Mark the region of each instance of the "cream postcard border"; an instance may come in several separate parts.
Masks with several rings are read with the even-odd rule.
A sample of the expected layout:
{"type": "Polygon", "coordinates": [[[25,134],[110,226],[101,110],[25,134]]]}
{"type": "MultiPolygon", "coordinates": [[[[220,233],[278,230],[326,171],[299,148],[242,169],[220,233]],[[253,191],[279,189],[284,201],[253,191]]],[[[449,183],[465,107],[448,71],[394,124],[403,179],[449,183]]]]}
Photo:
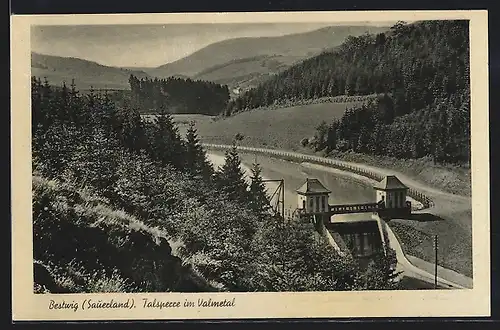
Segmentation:
{"type": "Polygon", "coordinates": [[[462,316],[490,316],[490,274],[489,157],[488,84],[488,11],[383,11],[216,13],[79,15],[11,15],[11,61],[12,213],[12,304],[13,320],[87,320],[168,319],[282,318],[375,317],[462,316]],[[378,21],[412,21],[433,19],[470,19],[471,79],[471,115],[473,250],[473,266],[474,288],[465,290],[442,290],[402,291],[273,293],[157,293],[135,294],[33,294],[31,185],[30,62],[30,25],[158,24],[201,23],[328,22],[335,23],[378,21]],[[148,309],[142,308],[142,298],[173,300],[196,300],[200,298],[235,298],[235,308],[206,308],[148,309]],[[120,309],[112,310],[95,309],[89,310],[49,310],[50,299],[81,302],[90,298],[94,300],[133,298],[137,307],[129,310],[120,309]]]}

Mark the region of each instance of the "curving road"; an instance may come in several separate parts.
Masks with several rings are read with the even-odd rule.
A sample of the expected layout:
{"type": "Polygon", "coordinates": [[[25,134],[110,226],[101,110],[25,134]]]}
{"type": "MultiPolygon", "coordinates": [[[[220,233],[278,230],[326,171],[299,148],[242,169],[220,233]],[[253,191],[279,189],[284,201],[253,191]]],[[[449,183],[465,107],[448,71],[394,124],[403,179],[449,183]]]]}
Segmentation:
{"type": "MultiPolygon", "coordinates": [[[[434,284],[434,274],[420,268],[414,265],[415,263],[420,264],[428,264],[428,267],[433,269],[434,265],[423,260],[412,256],[407,257],[403,251],[401,244],[396,235],[387,223],[381,219],[377,219],[383,230],[387,232],[389,240],[389,246],[395,250],[398,261],[399,270],[404,272],[405,276],[415,278],[426,282],[430,284],[434,284]]],[[[460,289],[467,288],[472,288],[472,279],[454,271],[438,266],[438,285],[447,288],[456,288],[460,289]],[[439,275],[439,274],[446,274],[447,279],[439,275]]],[[[316,164],[303,163],[302,166],[308,167],[317,170],[325,171],[336,175],[355,178],[355,179],[366,182],[369,186],[373,184],[374,180],[352,173],[316,164]]],[[[416,202],[413,200],[412,204],[416,202]]]]}
{"type": "MultiPolygon", "coordinates": [[[[380,224],[385,231],[387,232],[389,241],[389,246],[395,251],[398,263],[397,270],[402,272],[404,276],[418,279],[434,285],[435,275],[417,267],[409,261],[402,248],[398,239],[394,233],[384,220],[379,219],[380,224]]],[[[443,278],[439,275],[440,271],[453,272],[438,266],[438,274],[437,281],[439,287],[459,289],[467,289],[472,287],[469,283],[464,283],[460,284],[443,278]]],[[[463,277],[463,275],[456,273],[456,277],[463,277]]]]}
{"type": "MultiPolygon", "coordinates": [[[[328,168],[328,164],[337,165],[349,165],[358,167],[362,167],[366,170],[383,175],[395,174],[394,171],[385,170],[362,164],[346,162],[292,152],[268,149],[247,147],[238,147],[239,150],[250,153],[256,153],[279,158],[318,162],[324,163],[327,166],[313,166],[321,170],[329,171],[333,170],[344,175],[358,175],[350,172],[340,170],[336,168],[328,168]]],[[[397,269],[403,272],[403,276],[414,278],[426,282],[430,284],[434,284],[434,274],[414,265],[416,264],[423,265],[427,262],[412,256],[406,256],[396,235],[384,221],[380,220],[380,225],[388,233],[389,245],[396,253],[398,264],[397,269]]],[[[425,185],[408,177],[404,174],[396,173],[397,177],[408,186],[423,192],[435,198],[440,202],[446,203],[447,201],[462,202],[466,205],[470,202],[470,197],[456,195],[440,191],[434,188],[425,185]]],[[[458,273],[442,267],[438,267],[438,287],[447,288],[463,289],[472,288],[472,279],[458,273]],[[440,274],[446,274],[447,278],[443,278],[440,274]]],[[[215,166],[219,166],[223,163],[224,157],[213,153],[208,153],[209,158],[215,166]]],[[[222,145],[204,144],[205,148],[218,151],[225,150],[232,146],[222,145]]],[[[249,168],[243,165],[243,170],[249,174],[249,168]]]]}

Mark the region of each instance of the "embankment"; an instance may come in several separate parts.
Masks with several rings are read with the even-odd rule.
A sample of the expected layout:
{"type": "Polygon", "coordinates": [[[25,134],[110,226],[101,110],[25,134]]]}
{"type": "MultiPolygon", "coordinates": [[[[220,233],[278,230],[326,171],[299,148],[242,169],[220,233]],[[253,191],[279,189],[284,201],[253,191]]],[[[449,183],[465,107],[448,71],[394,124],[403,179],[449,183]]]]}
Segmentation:
{"type": "MultiPolygon", "coordinates": [[[[387,175],[380,171],[370,170],[362,166],[356,165],[351,163],[323,157],[309,155],[293,152],[270,149],[247,147],[241,146],[237,148],[242,152],[247,152],[275,157],[295,162],[310,162],[308,163],[323,165],[344,171],[350,172],[373,180],[380,181],[387,175]]],[[[402,179],[403,183],[409,186],[408,195],[415,200],[422,204],[423,208],[429,208],[435,205],[432,199],[424,193],[416,189],[406,182],[407,180],[402,179]]],[[[228,145],[212,144],[203,144],[204,147],[210,150],[226,150],[232,147],[228,145]]]]}
{"type": "MultiPolygon", "coordinates": [[[[472,218],[471,211],[472,207],[470,197],[457,195],[441,191],[402,174],[387,169],[370,166],[362,164],[280,150],[239,146],[239,151],[243,154],[255,154],[274,159],[283,160],[332,173],[336,176],[348,177],[371,185],[374,181],[378,181],[386,175],[397,175],[400,180],[410,188],[409,194],[411,198],[422,204],[422,210],[415,211],[411,219],[395,219],[389,222],[389,225],[401,239],[401,244],[405,254],[417,257],[428,262],[434,262],[435,257],[432,236],[439,235],[439,250],[438,264],[472,278],[472,218]]],[[[204,144],[206,149],[214,151],[223,151],[231,147],[227,145],[204,144]]],[[[273,172],[279,172],[283,169],[277,164],[267,162],[269,166],[278,166],[273,172]]]]}

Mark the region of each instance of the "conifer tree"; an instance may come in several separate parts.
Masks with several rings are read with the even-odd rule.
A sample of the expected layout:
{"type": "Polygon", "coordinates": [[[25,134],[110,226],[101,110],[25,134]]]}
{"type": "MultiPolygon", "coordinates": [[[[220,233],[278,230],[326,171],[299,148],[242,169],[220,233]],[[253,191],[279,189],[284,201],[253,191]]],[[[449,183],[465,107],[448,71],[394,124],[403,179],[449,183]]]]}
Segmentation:
{"type": "Polygon", "coordinates": [[[88,119],[88,112],[83,110],[83,106],[82,99],[76,87],[75,81],[73,78],[69,88],[69,104],[68,115],[70,120],[76,128],[80,129],[87,123],[88,119]]]}
{"type": "Polygon", "coordinates": [[[69,123],[68,113],[69,115],[69,91],[64,81],[61,87],[55,87],[53,91],[52,108],[53,113],[52,120],[61,123],[69,123]]]}
{"type": "Polygon", "coordinates": [[[136,108],[130,106],[129,100],[125,100],[122,107],[116,107],[117,109],[114,115],[113,128],[123,146],[129,150],[134,151],[145,150],[147,146],[147,139],[144,124],[139,113],[136,108]]]}
{"type": "Polygon", "coordinates": [[[386,254],[382,252],[378,252],[373,257],[366,270],[359,269],[357,273],[358,277],[357,282],[359,286],[359,289],[368,290],[395,290],[399,288],[399,284],[397,278],[401,275],[401,271],[396,271],[395,266],[397,262],[396,254],[393,249],[388,248],[386,254]]]}
{"type": "Polygon", "coordinates": [[[200,143],[197,133],[195,122],[191,121],[189,124],[186,134],[186,156],[185,154],[186,161],[186,165],[189,171],[195,175],[199,175],[205,178],[210,178],[213,173],[213,169],[207,158],[204,150],[200,143]]]}
{"type": "Polygon", "coordinates": [[[236,143],[233,143],[232,148],[225,153],[225,163],[219,170],[216,175],[218,188],[231,199],[243,202],[248,202],[248,186],[245,180],[244,174],[241,167],[241,161],[238,154],[236,143]]]}
{"type": "Polygon", "coordinates": [[[124,142],[125,146],[132,150],[138,151],[146,149],[146,139],[144,126],[139,112],[134,108],[128,111],[123,124],[123,128],[124,142]]]}
{"type": "Polygon", "coordinates": [[[113,196],[114,186],[118,178],[117,170],[121,155],[120,153],[121,149],[117,140],[110,135],[109,132],[99,127],[95,127],[92,135],[89,136],[76,147],[72,157],[65,168],[66,172],[64,174],[67,178],[71,179],[94,188],[104,196],[109,197],[113,196]]]}
{"type": "Polygon", "coordinates": [[[252,174],[251,178],[251,182],[249,186],[250,198],[250,204],[253,210],[257,212],[261,217],[268,213],[271,208],[270,203],[270,199],[268,195],[261,173],[261,166],[256,162],[254,162],[251,169],[252,174]]]}
{"type": "Polygon", "coordinates": [[[169,164],[179,169],[183,167],[184,163],[184,147],[183,142],[179,134],[177,126],[174,124],[172,116],[162,109],[160,113],[155,120],[151,145],[151,154],[154,159],[161,162],[164,165],[169,164]]]}

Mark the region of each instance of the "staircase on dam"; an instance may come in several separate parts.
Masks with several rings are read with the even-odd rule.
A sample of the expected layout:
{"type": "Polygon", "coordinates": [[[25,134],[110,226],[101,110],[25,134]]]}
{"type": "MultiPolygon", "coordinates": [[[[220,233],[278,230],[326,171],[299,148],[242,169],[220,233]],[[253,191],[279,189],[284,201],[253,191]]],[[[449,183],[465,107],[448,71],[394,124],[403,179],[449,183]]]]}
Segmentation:
{"type": "Polygon", "coordinates": [[[297,214],[300,218],[305,219],[315,224],[316,229],[335,249],[341,256],[351,256],[355,258],[368,260],[380,251],[386,252],[387,236],[381,224],[381,219],[389,219],[394,215],[400,216],[411,212],[411,204],[406,199],[406,188],[394,175],[384,179],[375,186],[375,196],[376,202],[356,204],[344,204],[332,205],[328,204],[330,191],[317,179],[308,179],[297,191],[297,214]]]}
{"type": "Polygon", "coordinates": [[[328,234],[331,235],[332,239],[337,245],[342,254],[352,256],[352,248],[347,245],[344,239],[335,229],[331,228],[326,228],[328,234]]]}
{"type": "Polygon", "coordinates": [[[356,258],[369,258],[378,252],[382,250],[383,245],[382,241],[382,237],[376,220],[369,219],[361,221],[357,221],[353,223],[344,222],[340,223],[330,223],[326,224],[326,228],[338,245],[340,249],[349,251],[350,255],[356,258]]]}

